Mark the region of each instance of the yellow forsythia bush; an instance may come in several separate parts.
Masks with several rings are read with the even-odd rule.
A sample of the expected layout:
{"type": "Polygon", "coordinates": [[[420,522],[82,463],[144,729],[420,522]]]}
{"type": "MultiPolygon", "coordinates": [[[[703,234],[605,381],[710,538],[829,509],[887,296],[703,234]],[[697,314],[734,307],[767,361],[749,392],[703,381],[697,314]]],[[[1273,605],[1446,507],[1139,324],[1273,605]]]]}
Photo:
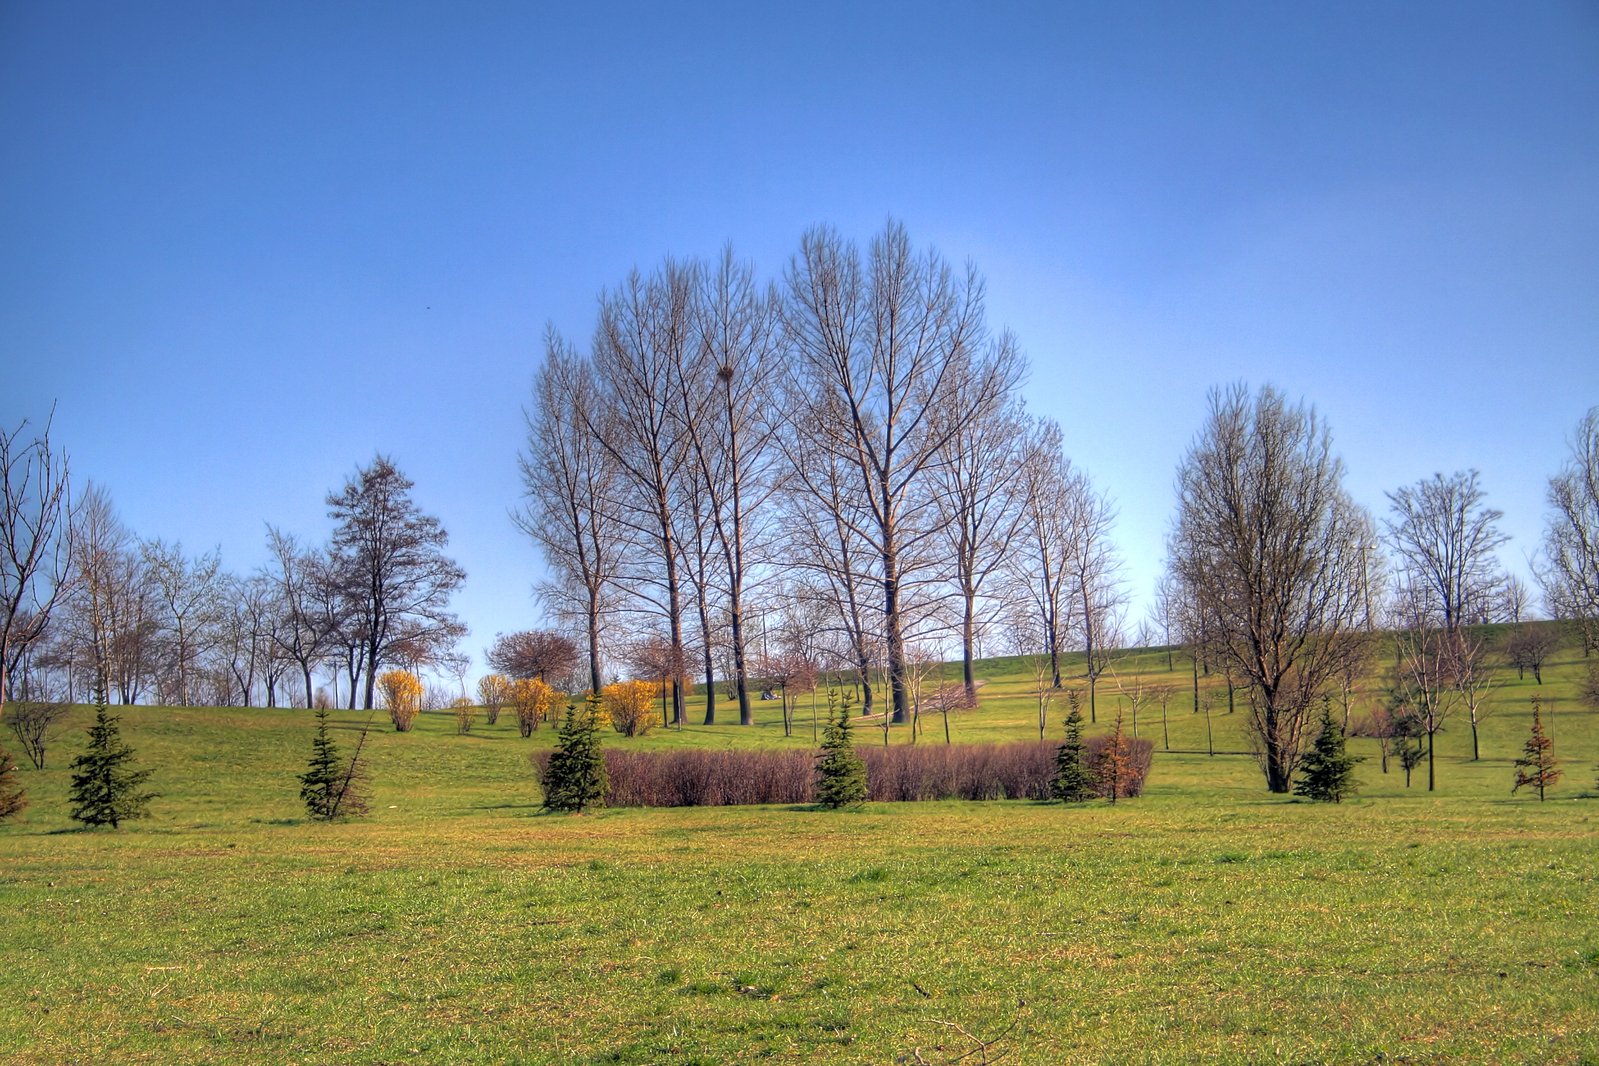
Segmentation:
{"type": "Polygon", "coordinates": [[[423,686],[419,678],[410,672],[396,669],[379,675],[377,682],[397,732],[406,732],[410,730],[420,710],[423,686]]]}
{"type": "Polygon", "coordinates": [[[657,686],[649,681],[633,680],[606,685],[602,690],[602,704],[614,728],[628,737],[645,735],[657,722],[654,702],[657,686]]]}
{"type": "Polygon", "coordinates": [[[549,719],[562,695],[538,678],[516,680],[510,683],[510,703],[516,716],[520,733],[524,737],[530,736],[541,722],[549,719]]]}

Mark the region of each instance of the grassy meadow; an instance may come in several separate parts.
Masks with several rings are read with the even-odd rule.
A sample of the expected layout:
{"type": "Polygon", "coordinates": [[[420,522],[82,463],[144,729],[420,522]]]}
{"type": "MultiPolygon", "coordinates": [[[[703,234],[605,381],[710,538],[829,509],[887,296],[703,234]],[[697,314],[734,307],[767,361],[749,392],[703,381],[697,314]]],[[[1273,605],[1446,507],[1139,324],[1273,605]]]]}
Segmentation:
{"type": "MultiPolygon", "coordinates": [[[[1463,715],[1439,737],[1437,791],[1427,793],[1424,764],[1408,789],[1396,764],[1382,774],[1373,741],[1353,739],[1362,792],[1338,807],[1269,796],[1251,758],[1203,751],[1244,751],[1243,713],[1193,714],[1186,660],[1146,651],[1117,664],[1121,684],[1172,685],[1164,735],[1158,703],[1143,701],[1138,727],[1157,749],[1144,798],[1072,809],[1026,802],[887,804],[834,814],[795,808],[613,809],[579,817],[542,815],[526,756],[554,739],[549,726],[524,741],[508,716],[458,736],[450,713],[425,713],[412,734],[395,735],[380,710],[369,747],[374,785],[371,817],[327,826],[306,821],[295,781],[310,753],[311,715],[295,710],[124,708],[123,729],[160,794],[147,819],[114,831],[79,831],[66,815],[67,770],[93,712],[80,707],[56,737],[47,771],[21,770],[32,806],[0,829],[0,1061],[15,1063],[160,1062],[359,1063],[1028,1062],[1599,1063],[1599,714],[1576,701],[1581,657],[1568,647],[1537,684],[1504,671],[1475,763],[1463,715]],[[1538,691],[1567,775],[1544,804],[1509,787],[1538,691]]],[[[1037,736],[1031,668],[1012,659],[987,661],[983,705],[950,721],[957,744],[1037,736]]],[[[690,726],[608,746],[809,746],[809,698],[802,698],[796,738],[783,738],[777,704],[757,702],[758,726],[690,726]]],[[[1099,729],[1125,701],[1109,678],[1099,685],[1099,729]]],[[[365,712],[338,712],[338,737],[346,752],[365,712]]],[[[943,743],[943,722],[932,722],[917,743],[943,743]]],[[[1056,738],[1066,703],[1057,697],[1048,733],[1056,738]]],[[[882,733],[863,726],[857,743],[882,743],[882,733]]],[[[1379,697],[1375,676],[1356,715],[1379,697]]]]}

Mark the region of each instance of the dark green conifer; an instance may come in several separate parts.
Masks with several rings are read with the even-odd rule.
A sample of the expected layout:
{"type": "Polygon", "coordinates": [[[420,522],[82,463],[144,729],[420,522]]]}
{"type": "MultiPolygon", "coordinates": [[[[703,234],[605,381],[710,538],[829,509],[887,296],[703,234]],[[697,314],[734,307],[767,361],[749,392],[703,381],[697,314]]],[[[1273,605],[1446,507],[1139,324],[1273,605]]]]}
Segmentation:
{"type": "Polygon", "coordinates": [[[609,786],[600,742],[597,712],[599,697],[591,694],[580,712],[575,704],[569,704],[565,718],[557,733],[557,745],[551,755],[542,783],[545,795],[543,805],[545,809],[580,813],[589,807],[602,805],[609,786]]]}
{"type": "Polygon", "coordinates": [[[87,826],[110,825],[115,829],[124,821],[147,816],[147,804],[156,794],[139,791],[151,774],[151,770],[137,770],[132,767],[133,750],[121,737],[117,717],[110,714],[102,692],[97,698],[96,722],[89,730],[90,743],[88,750],[74,759],[69,798],[73,805],[71,817],[87,826]]]}
{"type": "Polygon", "coordinates": [[[1082,732],[1083,721],[1077,703],[1073,700],[1070,712],[1065,721],[1065,741],[1057,748],[1056,770],[1051,789],[1052,798],[1068,803],[1084,802],[1097,794],[1097,782],[1095,776],[1086,764],[1082,732]]]}
{"type": "Polygon", "coordinates": [[[10,755],[4,748],[0,746],[0,822],[21,811],[27,804],[26,794],[19,781],[16,764],[10,755]]]}
{"type": "Polygon", "coordinates": [[[854,750],[848,697],[841,704],[836,692],[830,689],[828,695],[829,723],[825,729],[817,764],[817,801],[821,807],[832,809],[858,806],[866,800],[869,791],[865,765],[860,755],[854,750]]]}
{"type": "Polygon", "coordinates": [[[339,757],[337,746],[329,734],[327,725],[329,713],[325,707],[316,710],[317,728],[307,772],[298,777],[302,784],[300,796],[312,818],[329,821],[340,816],[357,816],[367,813],[368,806],[366,793],[364,767],[359,757],[366,735],[364,729],[355,754],[348,764],[339,757]]]}
{"type": "Polygon", "coordinates": [[[1338,803],[1346,796],[1354,794],[1356,790],[1353,768],[1360,759],[1347,753],[1344,735],[1334,721],[1329,704],[1325,703],[1322,726],[1311,750],[1301,763],[1299,780],[1295,787],[1295,793],[1310,800],[1338,803]]]}

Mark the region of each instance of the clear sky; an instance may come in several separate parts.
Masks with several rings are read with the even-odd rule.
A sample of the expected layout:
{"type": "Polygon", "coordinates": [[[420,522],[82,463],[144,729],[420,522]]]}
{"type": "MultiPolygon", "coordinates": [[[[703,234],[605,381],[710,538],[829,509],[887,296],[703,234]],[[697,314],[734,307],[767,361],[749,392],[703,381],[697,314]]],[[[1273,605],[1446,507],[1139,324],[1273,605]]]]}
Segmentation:
{"type": "Polygon", "coordinates": [[[1029,406],[1062,421],[1069,453],[1120,503],[1119,538],[1140,612],[1162,561],[1176,463],[1202,421],[1208,387],[1242,379],[1309,399],[1329,421],[1355,496],[1380,515],[1384,489],[1474,466],[1511,535],[1504,562],[1523,574],[1543,528],[1543,490],[1580,415],[1599,400],[1599,6],[1592,2],[1253,4],[40,3],[0,0],[0,422],[55,415],[77,476],[104,484],[134,532],[220,552],[237,572],[263,563],[266,522],[320,541],[330,530],[322,498],[380,450],[416,481],[416,500],[444,520],[469,581],[456,602],[476,653],[498,632],[533,625],[538,558],[506,517],[517,501],[521,413],[547,322],[586,345],[600,289],[666,256],[712,255],[726,242],[776,277],[807,227],[825,221],[864,243],[892,216],[957,264],[970,258],[988,278],[990,323],[1014,328],[1032,363],[1029,406]]]}

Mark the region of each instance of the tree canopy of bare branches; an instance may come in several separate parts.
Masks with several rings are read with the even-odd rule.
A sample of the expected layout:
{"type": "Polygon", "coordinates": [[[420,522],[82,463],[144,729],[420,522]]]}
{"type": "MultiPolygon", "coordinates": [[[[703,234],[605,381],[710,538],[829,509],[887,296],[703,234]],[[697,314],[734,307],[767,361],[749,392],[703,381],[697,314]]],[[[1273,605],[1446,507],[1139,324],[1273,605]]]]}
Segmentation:
{"type": "Polygon", "coordinates": [[[1311,407],[1292,404],[1268,385],[1252,396],[1243,385],[1211,392],[1209,417],[1177,470],[1179,508],[1169,547],[1172,568],[1202,622],[1208,651],[1248,684],[1252,729],[1269,790],[1278,794],[1288,792],[1311,709],[1323,685],[1336,676],[1351,645],[1350,635],[1363,626],[1364,542],[1371,521],[1344,491],[1342,462],[1332,454],[1330,433],[1311,407]]]}
{"type": "Polygon", "coordinates": [[[1412,591],[1413,607],[1422,606],[1435,613],[1444,629],[1453,633],[1463,625],[1490,620],[1505,576],[1494,551],[1508,539],[1496,526],[1503,513],[1486,505],[1476,469],[1445,476],[1438,474],[1387,494],[1393,515],[1384,525],[1399,568],[1412,591]]]}
{"type": "Polygon", "coordinates": [[[396,643],[403,640],[443,649],[453,645],[464,629],[448,608],[449,598],[465,579],[464,571],[443,552],[449,537],[439,519],[420,510],[409,494],[414,485],[386,456],[378,455],[339,491],[326,497],[330,516],[338,523],[332,539],[332,569],[351,607],[350,627],[365,656],[365,708],[373,707],[377,672],[392,659],[396,643]]]}
{"type": "Polygon", "coordinates": [[[13,430],[0,429],[0,711],[9,695],[9,678],[23,652],[42,636],[57,605],[65,599],[71,589],[75,515],[67,455],[52,445],[48,421],[40,433],[28,437],[26,420],[13,430]]]}
{"type": "Polygon", "coordinates": [[[1591,408],[1580,421],[1571,441],[1571,456],[1560,472],[1550,479],[1546,496],[1549,507],[1544,542],[1544,565],[1540,577],[1552,616],[1577,623],[1587,651],[1599,649],[1599,407],[1591,408]]]}

